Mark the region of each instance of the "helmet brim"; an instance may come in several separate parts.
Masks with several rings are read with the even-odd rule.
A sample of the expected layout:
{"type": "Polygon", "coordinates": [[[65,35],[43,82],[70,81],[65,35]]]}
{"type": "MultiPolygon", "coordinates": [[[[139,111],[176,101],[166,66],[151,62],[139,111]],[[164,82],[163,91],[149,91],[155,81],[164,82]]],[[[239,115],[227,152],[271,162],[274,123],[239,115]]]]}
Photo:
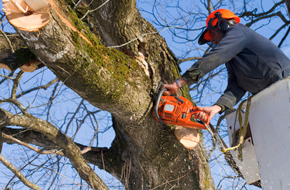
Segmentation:
{"type": "Polygon", "coordinates": [[[208,32],[208,29],[205,29],[200,36],[198,42],[199,45],[202,45],[208,42],[210,41],[204,39],[205,34],[208,32]]]}

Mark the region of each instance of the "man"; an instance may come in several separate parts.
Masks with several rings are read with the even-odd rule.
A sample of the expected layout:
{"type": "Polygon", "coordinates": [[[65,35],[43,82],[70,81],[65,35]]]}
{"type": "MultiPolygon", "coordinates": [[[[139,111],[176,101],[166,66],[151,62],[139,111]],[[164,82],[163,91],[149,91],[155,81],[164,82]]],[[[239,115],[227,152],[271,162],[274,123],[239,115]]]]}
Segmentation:
{"type": "MultiPolygon", "coordinates": [[[[286,56],[279,48],[266,38],[262,36],[240,23],[240,18],[230,11],[226,9],[220,9],[211,13],[206,20],[207,29],[201,35],[198,42],[201,45],[207,43],[213,47],[211,51],[199,60],[178,79],[172,84],[165,84],[164,87],[174,93],[185,84],[191,85],[196,82],[207,73],[212,70],[225,63],[228,71],[228,84],[226,89],[222,95],[212,107],[197,107],[201,112],[195,117],[205,122],[208,114],[209,120],[217,113],[221,113],[227,109],[232,107],[240,101],[246,91],[256,94],[270,85],[275,82],[290,75],[290,61],[286,56]]],[[[168,95],[169,91],[164,93],[168,95]]]]}

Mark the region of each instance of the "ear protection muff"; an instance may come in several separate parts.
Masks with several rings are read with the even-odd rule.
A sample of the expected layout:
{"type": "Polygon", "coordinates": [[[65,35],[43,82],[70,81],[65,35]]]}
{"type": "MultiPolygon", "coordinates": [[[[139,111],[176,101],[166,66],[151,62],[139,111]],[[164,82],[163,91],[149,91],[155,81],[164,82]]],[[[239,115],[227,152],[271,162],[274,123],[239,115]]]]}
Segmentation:
{"type": "Polygon", "coordinates": [[[222,18],[221,14],[219,13],[221,12],[216,12],[215,14],[215,18],[218,18],[217,26],[219,30],[220,30],[224,33],[229,29],[230,25],[230,24],[226,19],[222,18]]]}

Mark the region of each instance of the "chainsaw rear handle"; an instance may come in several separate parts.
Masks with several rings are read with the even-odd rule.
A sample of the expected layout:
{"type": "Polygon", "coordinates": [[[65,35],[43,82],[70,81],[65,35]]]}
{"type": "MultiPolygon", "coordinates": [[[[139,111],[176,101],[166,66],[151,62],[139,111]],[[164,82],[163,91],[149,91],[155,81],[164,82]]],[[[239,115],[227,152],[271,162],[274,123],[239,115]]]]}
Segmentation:
{"type": "MultiPolygon", "coordinates": [[[[161,124],[165,124],[166,126],[166,123],[159,117],[158,113],[158,109],[159,105],[158,107],[161,98],[164,92],[168,90],[165,88],[164,88],[162,89],[161,90],[157,97],[154,109],[154,114],[155,116],[161,124]]],[[[158,87],[159,89],[159,87],[161,83],[160,83],[158,87]]]]}
{"type": "MultiPolygon", "coordinates": [[[[197,110],[196,107],[194,107],[195,109],[192,109],[191,115],[192,114],[193,115],[197,113],[201,112],[203,111],[197,110]]],[[[209,119],[209,117],[206,113],[206,119],[207,117],[206,122],[207,127],[208,126],[210,122],[209,119]]]]}

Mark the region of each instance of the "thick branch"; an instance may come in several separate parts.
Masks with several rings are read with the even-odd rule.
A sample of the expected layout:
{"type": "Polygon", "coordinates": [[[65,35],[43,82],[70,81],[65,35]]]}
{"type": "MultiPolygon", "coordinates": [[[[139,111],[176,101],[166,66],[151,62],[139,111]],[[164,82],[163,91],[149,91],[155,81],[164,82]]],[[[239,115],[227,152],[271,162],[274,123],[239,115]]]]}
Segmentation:
{"type": "MultiPolygon", "coordinates": [[[[0,59],[0,63],[2,63],[6,65],[13,71],[17,69],[23,65],[26,64],[31,63],[29,64],[38,63],[40,62],[36,56],[27,48],[22,48],[17,50],[13,53],[1,60],[0,59]]],[[[42,64],[37,67],[39,68],[45,65],[42,64]]]]}
{"type": "MultiPolygon", "coordinates": [[[[102,46],[98,40],[91,33],[85,25],[80,26],[90,35],[86,36],[92,43],[88,43],[79,33],[72,30],[69,25],[66,25],[59,14],[52,9],[51,14],[53,19],[45,27],[40,34],[35,32],[17,31],[26,41],[31,51],[41,60],[46,63],[46,66],[54,72],[65,84],[76,92],[82,97],[94,105],[102,109],[117,115],[120,119],[127,123],[134,122],[142,117],[146,111],[151,100],[149,95],[150,89],[150,83],[142,68],[131,58],[113,49],[109,49],[102,46]],[[124,114],[120,118],[118,110],[122,110],[124,114]],[[131,97],[136,97],[134,102],[131,97]]],[[[78,23],[83,24],[79,20],[78,23]]]]}
{"type": "Polygon", "coordinates": [[[99,177],[88,164],[82,156],[79,147],[75,145],[73,141],[68,137],[61,133],[58,129],[48,122],[32,116],[22,115],[14,115],[6,111],[1,109],[1,116],[0,120],[4,121],[8,125],[12,125],[24,127],[28,129],[37,131],[48,137],[49,139],[53,141],[62,149],[65,156],[69,158],[72,164],[79,174],[82,179],[83,179],[94,188],[101,189],[108,189],[103,182],[99,177]]]}
{"type": "MultiPolygon", "coordinates": [[[[96,165],[101,169],[103,169],[103,163],[106,167],[106,171],[110,173],[114,173],[117,177],[121,176],[121,169],[123,162],[117,162],[117,155],[113,152],[117,152],[119,155],[120,147],[118,149],[119,143],[114,141],[109,150],[105,147],[89,147],[85,145],[79,143],[75,143],[79,148],[84,159],[89,163],[96,165]],[[85,150],[90,149],[89,152],[85,150]],[[104,160],[101,159],[103,155],[104,160]],[[111,162],[112,159],[115,162],[111,162]]],[[[2,136],[2,140],[8,144],[12,144],[16,143],[21,144],[9,137],[10,136],[24,143],[28,144],[32,144],[43,148],[42,152],[46,150],[53,150],[50,154],[55,153],[54,149],[55,150],[61,150],[61,147],[53,141],[51,140],[41,133],[36,131],[24,129],[14,129],[6,127],[3,127],[2,130],[4,134],[2,136]]]]}

